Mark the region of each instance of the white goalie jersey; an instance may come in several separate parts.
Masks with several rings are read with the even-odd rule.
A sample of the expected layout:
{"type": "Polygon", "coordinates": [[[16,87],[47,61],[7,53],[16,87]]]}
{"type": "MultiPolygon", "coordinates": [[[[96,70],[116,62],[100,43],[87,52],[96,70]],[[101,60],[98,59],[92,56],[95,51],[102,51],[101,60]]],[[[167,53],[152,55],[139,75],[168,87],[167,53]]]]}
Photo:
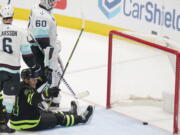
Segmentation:
{"type": "Polygon", "coordinates": [[[46,39],[50,40],[50,46],[52,46],[52,47],[56,44],[57,34],[56,22],[54,18],[51,14],[49,10],[48,12],[47,10],[43,8],[38,6],[36,6],[31,10],[31,14],[29,18],[29,23],[28,27],[29,29],[32,33],[36,39],[41,39],[48,40],[46,39]]]}
{"type": "Polygon", "coordinates": [[[14,26],[10,24],[1,24],[0,27],[0,64],[0,70],[6,71],[14,73],[19,72],[20,67],[20,63],[21,53],[23,54],[21,55],[32,55],[32,51],[31,50],[30,45],[27,40],[27,32],[22,30],[22,27],[21,29],[14,26]]]}

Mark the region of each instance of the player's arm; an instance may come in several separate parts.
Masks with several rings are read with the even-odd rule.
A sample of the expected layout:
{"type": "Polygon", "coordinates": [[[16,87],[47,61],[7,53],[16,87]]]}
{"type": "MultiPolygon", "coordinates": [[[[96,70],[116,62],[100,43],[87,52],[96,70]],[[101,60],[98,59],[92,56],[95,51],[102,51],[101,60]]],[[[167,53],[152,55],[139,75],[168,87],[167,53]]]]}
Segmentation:
{"type": "Polygon", "coordinates": [[[30,105],[37,106],[38,104],[46,99],[48,99],[52,97],[57,97],[59,93],[60,89],[57,88],[57,87],[54,87],[50,88],[44,89],[46,90],[41,93],[37,93],[36,90],[32,89],[26,89],[24,92],[25,97],[26,95],[26,102],[30,105]]]}
{"type": "Polygon", "coordinates": [[[30,46],[31,45],[22,45],[21,48],[22,52],[21,50],[22,54],[22,57],[24,61],[28,67],[33,67],[35,64],[35,59],[33,53],[32,55],[30,48],[29,50],[30,46]]]}
{"type": "Polygon", "coordinates": [[[26,35],[22,35],[22,41],[20,46],[21,54],[22,52],[22,57],[24,61],[28,67],[33,67],[36,63],[35,64],[35,59],[31,49],[31,45],[28,41],[27,42],[28,38],[26,35]]]}
{"type": "Polygon", "coordinates": [[[26,89],[25,91],[24,89],[24,94],[26,98],[25,102],[26,101],[29,105],[37,106],[39,103],[43,101],[42,97],[40,93],[35,92],[35,90],[31,89],[26,89]]]}

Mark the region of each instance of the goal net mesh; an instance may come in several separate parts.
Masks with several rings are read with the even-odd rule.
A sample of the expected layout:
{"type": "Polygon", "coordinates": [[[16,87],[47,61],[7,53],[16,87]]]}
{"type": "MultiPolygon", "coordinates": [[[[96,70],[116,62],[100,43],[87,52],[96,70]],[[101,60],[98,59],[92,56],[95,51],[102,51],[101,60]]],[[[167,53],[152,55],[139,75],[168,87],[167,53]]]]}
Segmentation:
{"type": "MultiPolygon", "coordinates": [[[[179,83],[177,79],[179,80],[179,72],[177,64],[178,54],[178,44],[166,38],[160,37],[153,35],[146,35],[138,33],[127,32],[123,32],[111,31],[109,39],[108,79],[107,102],[107,108],[112,108],[131,116],[142,121],[146,121],[159,127],[166,129],[176,132],[179,130],[175,127],[179,124],[174,124],[174,118],[178,116],[177,112],[174,117],[174,101],[176,93],[175,92],[175,87],[179,92],[179,83]],[[159,121],[165,121],[166,124],[159,125],[159,121]]],[[[176,104],[178,104],[178,100],[176,99],[176,104]]]]}

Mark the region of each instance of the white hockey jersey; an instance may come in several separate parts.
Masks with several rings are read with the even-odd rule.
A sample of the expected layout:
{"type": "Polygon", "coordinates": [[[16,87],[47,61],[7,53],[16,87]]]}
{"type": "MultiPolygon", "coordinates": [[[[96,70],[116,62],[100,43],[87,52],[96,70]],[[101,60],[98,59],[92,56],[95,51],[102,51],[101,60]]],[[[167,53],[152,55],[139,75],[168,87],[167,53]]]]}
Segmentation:
{"type": "Polygon", "coordinates": [[[29,23],[28,27],[29,29],[36,39],[42,38],[43,39],[49,38],[50,42],[50,46],[54,46],[56,42],[57,36],[57,29],[56,22],[54,18],[51,14],[50,11],[48,11],[42,7],[40,7],[38,6],[40,5],[36,6],[31,10],[31,14],[29,18],[29,23]]]}
{"type": "Polygon", "coordinates": [[[15,73],[19,72],[20,67],[20,63],[21,53],[23,54],[21,55],[32,55],[32,51],[31,50],[30,45],[27,40],[27,32],[22,30],[22,28],[19,28],[13,25],[9,24],[1,24],[0,27],[0,71],[6,71],[11,73],[15,73]]]}

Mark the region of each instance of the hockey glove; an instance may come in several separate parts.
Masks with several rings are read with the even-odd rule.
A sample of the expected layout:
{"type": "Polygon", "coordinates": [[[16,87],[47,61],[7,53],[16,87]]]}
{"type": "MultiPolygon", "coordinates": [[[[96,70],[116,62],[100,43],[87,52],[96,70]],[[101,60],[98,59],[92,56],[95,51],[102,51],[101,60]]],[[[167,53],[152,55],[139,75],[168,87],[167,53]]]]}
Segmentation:
{"type": "Polygon", "coordinates": [[[60,89],[56,87],[51,87],[53,88],[47,88],[43,93],[44,98],[47,98],[45,99],[53,97],[58,97],[58,96],[60,89]]]}

